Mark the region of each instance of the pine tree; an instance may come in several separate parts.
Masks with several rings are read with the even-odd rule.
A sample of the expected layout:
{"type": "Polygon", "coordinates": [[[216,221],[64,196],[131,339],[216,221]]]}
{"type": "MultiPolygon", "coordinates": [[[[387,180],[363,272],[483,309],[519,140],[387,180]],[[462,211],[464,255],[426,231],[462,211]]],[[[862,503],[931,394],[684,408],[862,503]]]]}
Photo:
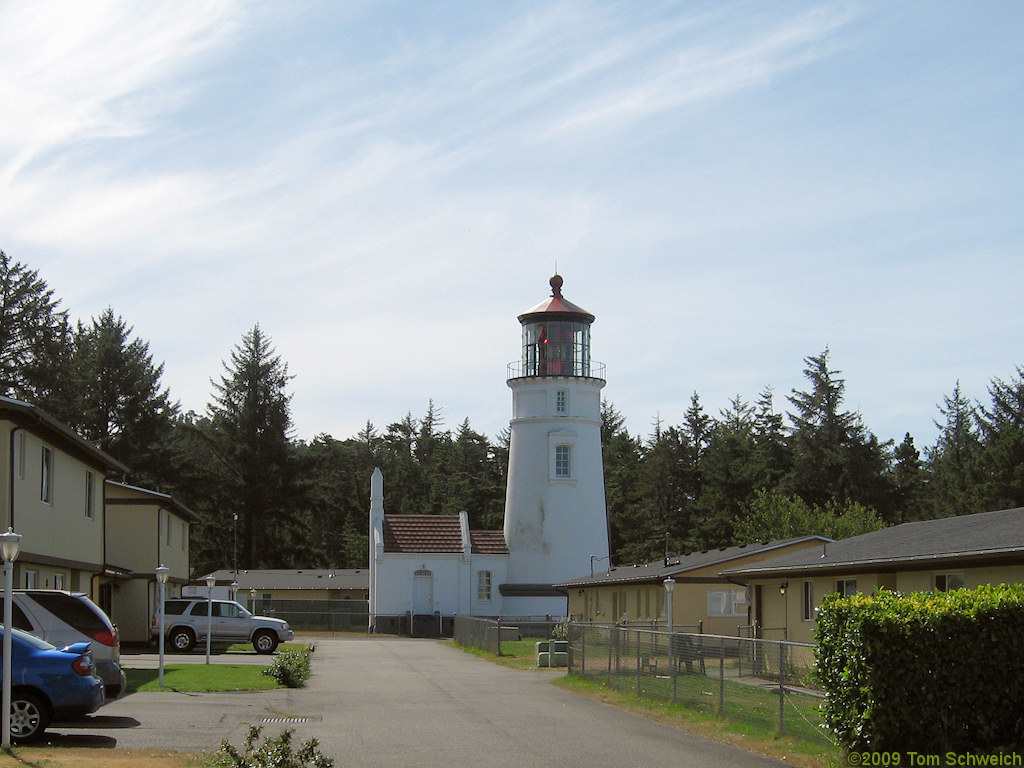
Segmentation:
{"type": "Polygon", "coordinates": [[[891,465],[891,443],[881,443],[865,427],[859,413],[841,410],[846,382],[828,367],[828,348],[821,355],[805,358],[808,367],[803,372],[812,385],[809,392],[794,391],[789,400],[797,412],[788,414],[792,423],[790,442],[793,453],[793,469],[781,487],[813,505],[823,506],[833,500],[843,504],[858,502],[875,508],[888,510],[891,505],[891,486],[888,480],[888,472],[891,465]]]}
{"type": "Polygon", "coordinates": [[[0,394],[28,401],[47,409],[47,399],[64,386],[70,352],[70,330],[66,313],[59,309],[59,301],[36,271],[14,261],[0,249],[0,394]]]}
{"type": "Polygon", "coordinates": [[[164,365],[154,365],[147,342],[131,337],[132,328],[109,308],[87,326],[79,323],[74,339],[72,359],[73,379],[64,390],[64,401],[55,414],[100,448],[132,468],[132,482],[149,487],[164,486],[169,478],[168,441],[178,406],[171,401],[169,391],[160,384],[164,365]]]}
{"type": "Polygon", "coordinates": [[[958,380],[952,394],[944,398],[944,404],[938,408],[944,419],[943,423],[935,422],[940,431],[935,445],[926,451],[926,467],[929,477],[927,494],[931,517],[946,517],[983,511],[980,482],[980,465],[982,446],[977,409],[963,393],[958,380]]]}
{"type": "Polygon", "coordinates": [[[275,352],[269,339],[258,324],[243,336],[241,344],[235,347],[219,381],[212,382],[215,392],[209,405],[205,435],[217,462],[213,468],[229,495],[225,507],[215,511],[219,516],[239,515],[240,568],[282,567],[296,560],[301,561],[311,542],[308,517],[296,513],[292,446],[290,442],[290,395],[285,391],[290,378],[286,365],[275,352]]]}
{"type": "Polygon", "coordinates": [[[980,409],[978,421],[981,431],[983,448],[980,457],[983,499],[988,509],[1004,509],[1024,506],[1024,367],[1017,367],[1015,378],[1007,382],[997,378],[989,386],[991,405],[980,409]]]}

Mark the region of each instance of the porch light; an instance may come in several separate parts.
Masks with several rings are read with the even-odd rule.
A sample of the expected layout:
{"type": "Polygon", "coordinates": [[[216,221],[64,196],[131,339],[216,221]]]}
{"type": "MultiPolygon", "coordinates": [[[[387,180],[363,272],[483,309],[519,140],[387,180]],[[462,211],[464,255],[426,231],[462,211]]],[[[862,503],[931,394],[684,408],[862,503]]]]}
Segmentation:
{"type": "Polygon", "coordinates": [[[781,596],[785,596],[787,591],[788,586],[788,582],[785,581],[780,583],[779,591],[781,596]]]}

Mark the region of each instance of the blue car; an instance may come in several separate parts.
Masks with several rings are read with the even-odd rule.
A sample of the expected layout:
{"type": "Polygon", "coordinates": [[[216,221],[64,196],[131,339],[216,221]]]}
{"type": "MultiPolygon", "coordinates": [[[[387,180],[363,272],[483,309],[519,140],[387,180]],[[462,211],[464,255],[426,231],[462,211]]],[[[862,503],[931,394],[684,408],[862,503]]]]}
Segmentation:
{"type": "MultiPolygon", "coordinates": [[[[21,630],[12,629],[11,737],[13,741],[28,742],[39,738],[51,721],[75,719],[95,711],[104,703],[104,686],[96,674],[96,669],[87,642],[74,643],[61,649],[21,630]]],[[[0,639],[4,632],[0,626],[0,639]]]]}

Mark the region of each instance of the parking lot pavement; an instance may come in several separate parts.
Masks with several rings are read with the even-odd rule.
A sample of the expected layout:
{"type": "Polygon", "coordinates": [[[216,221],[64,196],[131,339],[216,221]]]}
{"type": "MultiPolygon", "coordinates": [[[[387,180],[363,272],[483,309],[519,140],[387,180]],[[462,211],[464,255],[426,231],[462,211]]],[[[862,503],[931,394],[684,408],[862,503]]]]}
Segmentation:
{"type": "Polygon", "coordinates": [[[295,729],[296,744],[316,736],[323,752],[341,766],[443,768],[468,765],[519,768],[557,764],[566,768],[662,764],[681,766],[725,765],[746,768],[785,765],[594,701],[548,685],[557,670],[516,671],[486,662],[441,642],[366,638],[354,640],[319,639],[313,659],[313,675],[305,688],[249,693],[190,694],[171,692],[130,694],[105,706],[98,714],[70,727],[54,726],[54,744],[188,750],[214,750],[224,738],[240,748],[250,724],[263,726],[265,735],[275,736],[285,728],[295,729]]]}

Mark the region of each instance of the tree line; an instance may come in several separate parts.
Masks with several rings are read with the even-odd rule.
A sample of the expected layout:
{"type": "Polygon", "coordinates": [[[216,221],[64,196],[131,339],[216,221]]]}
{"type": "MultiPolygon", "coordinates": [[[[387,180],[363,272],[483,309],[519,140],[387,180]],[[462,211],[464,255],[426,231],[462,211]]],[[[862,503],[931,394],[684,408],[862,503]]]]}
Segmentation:
{"type": "MultiPolygon", "coordinates": [[[[366,567],[369,479],[374,466],[383,468],[389,513],[453,514],[466,509],[473,528],[496,529],[502,525],[509,438],[507,429],[491,441],[464,419],[452,429],[432,400],[421,418],[410,413],[381,429],[368,421],[358,434],[341,440],[323,433],[308,441],[294,438],[290,410],[292,377],[265,330],[256,323],[226,356],[203,413],[184,412],[161,382],[164,365],[154,362],[148,346],[111,307],[89,321],[73,323],[38,272],[0,252],[0,393],[40,406],[131,469],[127,482],[173,495],[202,518],[193,528],[193,563],[197,573],[236,565],[240,568],[366,567]]],[[[647,436],[631,434],[613,403],[602,402],[602,444],[613,563],[648,562],[667,551],[682,552],[814,533],[840,538],[898,523],[1024,505],[1024,367],[1010,381],[992,380],[986,403],[971,401],[957,384],[937,407],[938,440],[921,451],[908,433],[899,444],[877,439],[859,413],[844,408],[845,382],[825,351],[805,358],[805,387],[787,394],[783,411],[768,388],[751,403],[737,395],[719,414],[707,414],[696,392],[678,424],[655,419],[647,436]]]]}

